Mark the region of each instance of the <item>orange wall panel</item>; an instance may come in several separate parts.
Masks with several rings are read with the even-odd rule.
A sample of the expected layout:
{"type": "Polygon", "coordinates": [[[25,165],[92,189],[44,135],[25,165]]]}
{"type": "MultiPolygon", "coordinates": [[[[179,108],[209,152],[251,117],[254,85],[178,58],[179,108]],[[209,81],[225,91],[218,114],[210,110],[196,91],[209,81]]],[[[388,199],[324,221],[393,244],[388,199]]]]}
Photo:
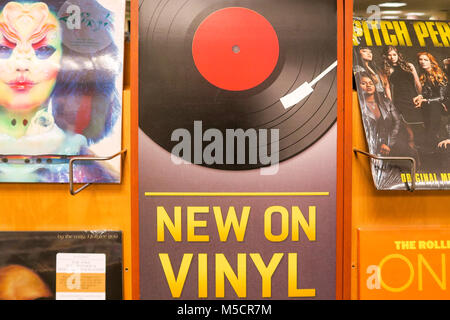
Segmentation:
{"type": "MultiPolygon", "coordinates": [[[[364,227],[405,226],[450,226],[450,217],[449,213],[450,203],[450,191],[416,191],[412,192],[404,191],[379,191],[375,189],[369,165],[369,160],[365,155],[353,155],[352,166],[352,231],[351,236],[352,240],[352,256],[351,263],[352,267],[351,282],[351,299],[357,299],[357,287],[358,281],[357,228],[364,227]]],[[[354,149],[368,150],[363,130],[360,110],[356,92],[354,92],[352,107],[353,131],[352,136],[354,149]]]]}

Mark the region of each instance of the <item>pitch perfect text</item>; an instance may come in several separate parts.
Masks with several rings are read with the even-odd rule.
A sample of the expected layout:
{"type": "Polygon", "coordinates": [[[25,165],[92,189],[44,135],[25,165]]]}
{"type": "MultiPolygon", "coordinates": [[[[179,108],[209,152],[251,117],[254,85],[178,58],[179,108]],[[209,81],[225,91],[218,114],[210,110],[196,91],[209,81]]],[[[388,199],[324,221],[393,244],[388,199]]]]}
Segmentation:
{"type": "MultiPolygon", "coordinates": [[[[407,23],[404,21],[382,20],[364,21],[354,20],[353,41],[355,46],[359,45],[358,37],[364,37],[367,46],[382,46],[386,45],[399,46],[413,46],[413,40],[408,29],[407,23]]],[[[448,22],[436,21],[418,21],[413,23],[414,33],[417,39],[418,44],[422,47],[426,47],[431,42],[434,47],[450,47],[450,26],[448,22]]]]}

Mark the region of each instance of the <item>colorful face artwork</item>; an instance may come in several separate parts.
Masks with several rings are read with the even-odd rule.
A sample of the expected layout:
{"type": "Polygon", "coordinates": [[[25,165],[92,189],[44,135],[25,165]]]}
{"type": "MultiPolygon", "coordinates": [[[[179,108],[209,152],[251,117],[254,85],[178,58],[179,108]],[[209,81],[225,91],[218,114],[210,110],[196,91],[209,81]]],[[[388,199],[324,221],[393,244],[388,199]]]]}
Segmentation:
{"type": "MultiPolygon", "coordinates": [[[[83,0],[65,1],[61,0],[35,1],[0,1],[0,182],[68,182],[69,161],[72,156],[109,156],[121,150],[121,111],[125,1],[101,0],[83,0]]],[[[74,176],[76,182],[120,182],[120,163],[106,166],[96,163],[75,165],[74,176]]]]}
{"type": "Polygon", "coordinates": [[[43,105],[50,95],[55,85],[57,76],[61,68],[62,49],[61,44],[61,30],[57,18],[51,13],[45,3],[23,4],[15,2],[10,2],[4,8],[0,18],[0,29],[1,33],[0,48],[0,104],[9,111],[27,113],[43,105]]]}

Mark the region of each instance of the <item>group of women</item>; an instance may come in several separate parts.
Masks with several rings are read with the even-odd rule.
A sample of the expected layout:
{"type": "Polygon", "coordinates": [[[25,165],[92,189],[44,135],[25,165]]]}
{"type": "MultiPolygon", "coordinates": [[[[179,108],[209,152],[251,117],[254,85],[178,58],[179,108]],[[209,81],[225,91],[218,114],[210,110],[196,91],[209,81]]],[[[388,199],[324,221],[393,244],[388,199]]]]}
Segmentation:
{"type": "Polygon", "coordinates": [[[354,69],[356,82],[360,98],[363,119],[368,134],[370,153],[386,156],[405,156],[415,158],[418,166],[426,170],[441,169],[450,165],[450,90],[449,81],[450,59],[442,60],[442,69],[436,58],[428,52],[418,52],[417,57],[417,70],[414,64],[405,59],[397,47],[389,46],[384,49],[382,57],[382,66],[380,67],[374,62],[372,49],[365,47],[359,47],[354,69]]]}

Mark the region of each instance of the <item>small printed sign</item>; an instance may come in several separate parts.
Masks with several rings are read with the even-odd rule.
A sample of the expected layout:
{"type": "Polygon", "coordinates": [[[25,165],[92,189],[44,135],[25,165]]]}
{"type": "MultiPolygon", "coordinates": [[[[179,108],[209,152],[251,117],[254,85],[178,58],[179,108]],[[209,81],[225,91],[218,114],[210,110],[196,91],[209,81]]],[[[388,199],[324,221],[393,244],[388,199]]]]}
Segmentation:
{"type": "Polygon", "coordinates": [[[58,253],[56,257],[56,300],[106,300],[106,254],[100,254],[58,253]]]}

